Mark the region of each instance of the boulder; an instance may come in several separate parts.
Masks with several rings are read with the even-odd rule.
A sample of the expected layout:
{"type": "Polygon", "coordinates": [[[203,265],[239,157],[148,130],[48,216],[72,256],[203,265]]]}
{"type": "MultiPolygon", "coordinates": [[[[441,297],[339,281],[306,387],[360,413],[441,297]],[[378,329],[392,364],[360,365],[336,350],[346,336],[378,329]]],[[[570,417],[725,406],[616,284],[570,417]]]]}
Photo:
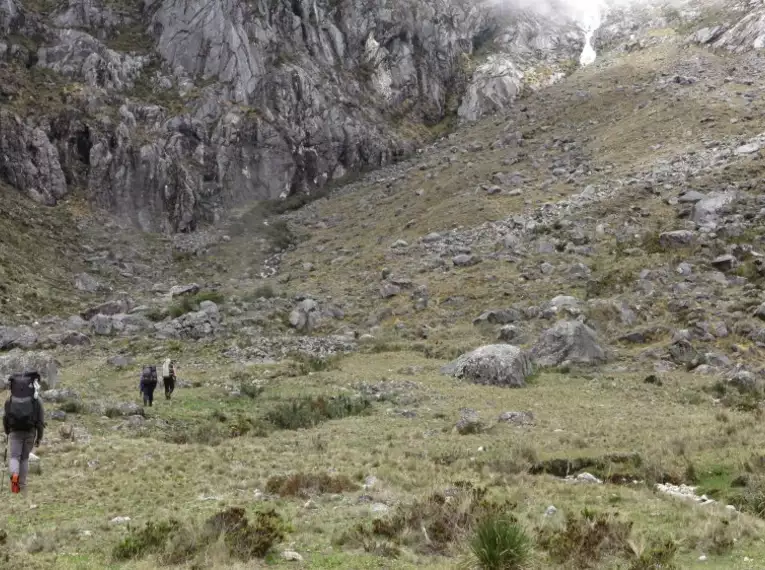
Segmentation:
{"type": "Polygon", "coordinates": [[[509,411],[501,414],[498,418],[498,422],[513,424],[519,426],[533,425],[535,421],[533,413],[529,411],[509,411]]]}
{"type": "Polygon", "coordinates": [[[98,280],[93,276],[87,273],[82,273],[75,276],[74,283],[75,288],[80,291],[90,293],[94,293],[100,290],[102,286],[98,280]]]}
{"type": "Polygon", "coordinates": [[[484,427],[476,411],[469,409],[462,409],[460,418],[454,427],[455,431],[461,435],[475,434],[483,431],[484,427]]]}
{"type": "Polygon", "coordinates": [[[31,349],[38,345],[38,334],[30,327],[26,326],[14,327],[0,326],[0,351],[9,350],[16,348],[27,349],[31,349]]]}
{"type": "Polygon", "coordinates": [[[577,316],[581,314],[583,309],[581,301],[574,296],[558,295],[549,301],[542,311],[542,318],[551,319],[557,316],[561,313],[565,313],[571,316],[577,316]]]}
{"type": "Polygon", "coordinates": [[[512,308],[507,309],[493,310],[486,311],[474,320],[473,325],[485,322],[491,324],[501,324],[503,325],[520,321],[524,318],[520,310],[512,308]]]}
{"type": "Polygon", "coordinates": [[[298,331],[311,331],[317,326],[320,319],[320,315],[318,303],[311,299],[303,299],[291,313],[289,319],[290,325],[298,331]]]}
{"type": "Polygon", "coordinates": [[[47,390],[41,393],[41,396],[44,402],[62,403],[69,401],[76,401],[80,399],[80,396],[75,392],[69,389],[50,389],[52,390],[47,390]]]}
{"type": "Polygon", "coordinates": [[[384,299],[390,298],[395,296],[401,293],[401,287],[393,283],[384,283],[380,288],[380,296],[384,299]]]}
{"type": "Polygon", "coordinates": [[[504,325],[500,330],[498,337],[498,340],[505,342],[511,342],[518,339],[520,332],[517,326],[511,325],[504,325]]]}
{"type": "Polygon", "coordinates": [[[90,338],[86,335],[76,331],[67,331],[63,333],[51,335],[46,339],[45,343],[55,346],[88,346],[91,342],[90,338]]]}
{"type": "Polygon", "coordinates": [[[120,299],[106,302],[83,311],[80,316],[86,321],[89,321],[97,315],[105,315],[109,316],[128,312],[130,308],[130,302],[126,299],[120,299]]]}
{"type": "Polygon", "coordinates": [[[107,359],[107,364],[114,367],[119,368],[130,366],[134,361],[133,357],[127,356],[117,355],[107,359]]]}
{"type": "Polygon", "coordinates": [[[721,211],[735,200],[736,196],[735,192],[716,192],[708,195],[694,204],[691,214],[691,220],[699,226],[715,228],[719,220],[719,216],[721,211]]]}
{"type": "Polygon", "coordinates": [[[210,306],[206,306],[207,310],[201,310],[185,314],[171,321],[159,323],[155,325],[156,334],[161,338],[184,339],[194,339],[196,340],[214,335],[220,327],[220,314],[212,309],[210,306]]]}
{"type": "Polygon", "coordinates": [[[201,289],[198,284],[193,283],[191,284],[183,285],[179,285],[171,287],[169,293],[172,298],[187,295],[194,295],[198,293],[201,289]]]}
{"type": "Polygon", "coordinates": [[[537,363],[543,366],[557,366],[565,362],[581,364],[593,364],[605,362],[607,358],[606,352],[599,344],[596,333],[581,321],[564,321],[557,323],[541,335],[531,352],[537,363]]]}
{"type": "Polygon", "coordinates": [[[677,230],[675,231],[665,232],[659,235],[659,242],[662,247],[669,249],[686,247],[691,245],[695,242],[696,236],[695,232],[688,230],[677,230]]]}
{"type": "Polygon", "coordinates": [[[467,267],[475,265],[480,262],[480,258],[476,256],[468,254],[460,254],[453,257],[452,261],[455,267],[467,267]]]}
{"type": "Polygon", "coordinates": [[[456,378],[464,379],[477,384],[491,385],[507,387],[525,387],[525,379],[533,373],[534,369],[532,361],[528,354],[516,346],[505,344],[484,346],[461,356],[450,366],[443,370],[456,378]]]}
{"type": "Polygon", "coordinates": [[[58,382],[58,368],[59,364],[51,354],[43,351],[23,351],[16,349],[4,355],[0,356],[0,377],[4,380],[14,373],[18,373],[26,371],[36,371],[40,374],[42,382],[42,388],[46,390],[55,388],[58,382]]]}

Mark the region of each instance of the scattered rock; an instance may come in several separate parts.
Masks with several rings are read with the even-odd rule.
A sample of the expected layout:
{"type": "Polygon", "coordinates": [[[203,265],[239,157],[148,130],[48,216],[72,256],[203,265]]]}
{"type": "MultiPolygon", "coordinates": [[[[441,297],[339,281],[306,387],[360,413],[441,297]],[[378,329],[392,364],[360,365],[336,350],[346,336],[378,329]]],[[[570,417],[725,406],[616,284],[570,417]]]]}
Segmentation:
{"type": "Polygon", "coordinates": [[[101,315],[110,316],[119,314],[128,313],[130,308],[130,301],[125,299],[108,301],[99,305],[87,309],[80,314],[81,318],[88,322],[97,315],[101,315]]]}
{"type": "Polygon", "coordinates": [[[525,387],[525,379],[533,373],[534,369],[532,361],[528,354],[514,345],[500,344],[502,345],[488,345],[461,356],[450,366],[445,367],[445,371],[456,378],[465,379],[473,383],[508,387],[525,387]]]}
{"type": "Polygon", "coordinates": [[[557,366],[566,362],[580,364],[596,364],[605,362],[607,358],[606,352],[600,345],[595,332],[580,321],[560,321],[543,333],[531,351],[534,359],[542,366],[557,366]]]}
{"type": "Polygon", "coordinates": [[[135,359],[129,356],[117,355],[107,359],[107,364],[114,367],[121,368],[131,366],[135,359]]]}
{"type": "Polygon", "coordinates": [[[313,299],[305,299],[291,312],[289,319],[290,325],[298,331],[304,331],[308,332],[316,328],[320,319],[319,305],[313,299]]]}
{"type": "Polygon", "coordinates": [[[484,427],[476,411],[469,409],[463,409],[461,412],[461,416],[454,428],[456,432],[461,435],[476,434],[483,431],[484,427]]]}
{"type": "Polygon", "coordinates": [[[720,271],[729,271],[733,269],[737,266],[737,260],[734,256],[729,254],[727,254],[716,257],[711,263],[712,266],[720,271]]]}
{"type": "Polygon", "coordinates": [[[53,410],[50,414],[50,418],[55,421],[59,421],[62,422],[66,421],[67,417],[67,416],[66,412],[59,410],[53,410]]]}
{"type": "Polygon", "coordinates": [[[86,273],[82,273],[75,276],[74,283],[75,288],[80,291],[90,293],[94,293],[100,290],[102,287],[101,283],[92,275],[86,273]]]}
{"type": "Polygon", "coordinates": [[[44,402],[60,403],[70,401],[78,401],[80,398],[79,394],[72,390],[68,389],[50,389],[42,392],[40,395],[44,402]]]}
{"type": "Polygon", "coordinates": [[[473,321],[473,324],[479,324],[485,322],[491,324],[507,324],[517,322],[523,319],[522,313],[518,309],[509,308],[511,309],[494,310],[490,310],[483,313],[473,321]]]}
{"type": "Polygon", "coordinates": [[[511,342],[518,339],[520,335],[520,332],[517,326],[511,325],[504,325],[500,330],[498,336],[498,340],[505,342],[511,342]]]}
{"type": "Polygon", "coordinates": [[[678,230],[662,233],[659,237],[659,241],[662,246],[666,248],[680,248],[690,246],[695,242],[696,236],[695,232],[688,230],[678,230]]]}
{"type": "Polygon", "coordinates": [[[480,263],[480,258],[474,255],[466,254],[460,254],[453,257],[452,261],[455,267],[466,267],[475,265],[480,263]]]}
{"type": "Polygon", "coordinates": [[[401,287],[392,283],[384,283],[380,288],[380,296],[384,299],[391,298],[401,293],[401,287]]]}
{"type": "Polygon", "coordinates": [[[286,561],[302,562],[303,558],[300,554],[294,551],[287,550],[282,553],[282,558],[286,561]]]}
{"type": "Polygon", "coordinates": [[[169,295],[173,298],[178,297],[186,295],[194,295],[198,293],[201,289],[198,284],[192,283],[193,284],[181,285],[177,285],[170,288],[169,295]]]}
{"type": "Polygon", "coordinates": [[[507,412],[503,412],[499,417],[498,422],[509,423],[519,426],[525,426],[534,425],[534,421],[535,419],[533,413],[529,411],[524,411],[516,412],[511,411],[507,412]]]}

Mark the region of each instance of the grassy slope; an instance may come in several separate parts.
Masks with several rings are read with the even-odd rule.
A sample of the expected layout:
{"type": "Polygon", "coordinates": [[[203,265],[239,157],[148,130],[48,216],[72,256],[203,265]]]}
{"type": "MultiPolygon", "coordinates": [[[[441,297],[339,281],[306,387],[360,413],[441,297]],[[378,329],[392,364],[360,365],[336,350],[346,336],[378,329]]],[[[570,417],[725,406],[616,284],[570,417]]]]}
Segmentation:
{"type": "MultiPolygon", "coordinates": [[[[266,381],[266,392],[256,401],[230,399],[220,386],[234,371],[215,346],[187,345],[177,353],[185,380],[201,382],[201,387],[180,389],[171,405],[160,400],[149,416],[192,429],[208,425],[213,411],[257,417],[278,402],[306,393],[337,393],[360,381],[375,383],[384,379],[417,382],[409,402],[378,402],[370,416],[337,420],[303,432],[275,432],[264,438],[250,435],[224,441],[220,446],[170,444],[152,421],[142,436],[113,428],[122,422],[93,415],[71,416],[69,422],[87,429],[93,438],[89,445],[59,441],[57,424],[51,422],[49,443],[41,451],[45,472],[32,478],[32,499],[39,507],[30,511],[16,501],[2,501],[0,511],[14,559],[26,568],[155,568],[153,558],[116,566],[108,554],[126,531],[107,522],[115,516],[130,516],[135,523],[175,516],[188,520],[201,519],[225,505],[257,506],[255,489],[263,490],[269,476],[294,471],[320,472],[331,468],[358,481],[373,473],[381,486],[369,492],[377,502],[404,503],[464,479],[477,482],[517,502],[516,513],[528,528],[546,524],[542,514],[550,503],[566,514],[583,509],[616,510],[634,523],[638,543],[669,535],[679,541],[681,568],[751,568],[745,558],[765,559],[761,520],[717,507],[697,507],[656,494],[648,485],[575,486],[551,477],[519,474],[531,459],[569,458],[635,451],[644,459],[635,477],[685,476],[690,466],[712,487],[743,472],[765,442],[765,428],[751,413],[721,410],[704,390],[711,379],[677,372],[659,387],[642,382],[651,369],[607,367],[596,373],[541,373],[527,389],[514,391],[460,384],[437,373],[445,358],[429,359],[412,350],[355,355],[341,361],[339,370],[292,377],[282,367],[255,369],[254,374],[266,381]],[[488,434],[459,436],[450,432],[462,406],[473,408],[491,425],[502,410],[532,410],[538,419],[534,427],[494,426],[488,434]],[[735,548],[711,554],[721,535],[736,539],[735,548]],[[44,552],[28,554],[33,535],[44,552]],[[415,418],[404,418],[393,409],[414,409],[415,418]],[[423,367],[412,377],[401,372],[407,366],[423,367]],[[706,563],[696,561],[703,552],[711,557],[706,563]]],[[[504,218],[526,207],[578,190],[562,184],[541,190],[548,173],[528,161],[508,167],[501,164],[509,152],[485,150],[440,171],[414,171],[387,191],[384,184],[367,184],[362,191],[315,204],[320,216],[341,216],[346,223],[318,231],[284,262],[292,281],[283,286],[286,293],[301,290],[349,301],[349,319],[361,318],[385,305],[404,309],[401,299],[384,302],[375,296],[379,270],[387,266],[400,273],[418,275],[414,260],[390,255],[388,245],[398,237],[412,242],[429,232],[504,218]],[[522,171],[530,180],[521,198],[487,196],[473,188],[498,170],[522,171]],[[306,260],[317,264],[314,274],[302,270],[306,260]],[[341,247],[352,252],[333,264],[341,247]]],[[[729,118],[742,112],[734,83],[710,94],[694,86],[681,101],[630,87],[654,79],[681,61],[693,61],[699,53],[666,46],[632,56],[601,70],[587,69],[530,104],[537,113],[536,128],[550,126],[531,140],[528,154],[542,153],[545,140],[574,128],[591,135],[585,151],[596,161],[615,165],[616,173],[595,175],[595,182],[605,183],[673,152],[700,146],[699,134],[715,139],[763,130],[759,114],[751,122],[731,124],[729,118]],[[578,99],[575,92],[586,87],[592,97],[578,99]],[[718,118],[712,125],[698,123],[706,115],[718,118]]],[[[581,285],[539,280],[519,286],[517,266],[500,262],[426,276],[433,303],[425,313],[399,315],[402,322],[435,326],[428,344],[440,357],[487,340],[469,321],[484,308],[522,300],[543,301],[558,294],[581,293],[581,285]],[[438,302],[458,293],[467,299],[457,310],[438,302]]],[[[312,568],[453,568],[463,546],[457,543],[451,557],[425,556],[411,544],[397,560],[336,546],[335,541],[358,522],[370,519],[367,505],[358,503],[360,491],[312,497],[316,509],[304,508],[305,498],[274,500],[295,529],[287,539],[312,568]]],[[[62,383],[82,393],[87,400],[135,401],[138,366],[116,373],[102,362],[126,343],[114,343],[83,354],[62,355],[62,383]]],[[[664,266],[673,260],[662,252],[624,259],[617,256],[604,237],[599,245],[596,273],[664,266]]],[[[465,131],[455,144],[477,140],[489,146],[507,125],[489,121],[465,131]]],[[[628,194],[598,206],[589,216],[623,222],[625,201],[641,199],[628,194]]],[[[672,211],[658,199],[640,201],[658,225],[673,226],[672,211]]],[[[240,565],[212,550],[204,568],[258,568],[261,564],[240,565]]],[[[132,351],[142,358],[159,359],[168,347],[133,344],[132,351]]],[[[409,350],[414,343],[394,332],[391,319],[380,335],[409,350]]],[[[540,553],[534,568],[559,568],[540,553]]],[[[703,55],[718,71],[727,63],[716,56],[703,55]]],[[[233,255],[244,239],[237,236],[223,253],[233,255]]],[[[551,253],[552,263],[564,259],[551,253]]]]}

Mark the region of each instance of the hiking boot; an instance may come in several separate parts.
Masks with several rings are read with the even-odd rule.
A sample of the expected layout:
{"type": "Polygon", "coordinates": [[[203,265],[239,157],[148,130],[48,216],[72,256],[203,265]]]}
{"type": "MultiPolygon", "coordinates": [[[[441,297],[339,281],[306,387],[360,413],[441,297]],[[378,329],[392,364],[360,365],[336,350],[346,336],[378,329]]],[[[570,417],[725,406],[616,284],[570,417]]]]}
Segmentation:
{"type": "Polygon", "coordinates": [[[11,492],[15,494],[19,494],[21,490],[19,480],[19,475],[14,473],[11,477],[11,492]]]}

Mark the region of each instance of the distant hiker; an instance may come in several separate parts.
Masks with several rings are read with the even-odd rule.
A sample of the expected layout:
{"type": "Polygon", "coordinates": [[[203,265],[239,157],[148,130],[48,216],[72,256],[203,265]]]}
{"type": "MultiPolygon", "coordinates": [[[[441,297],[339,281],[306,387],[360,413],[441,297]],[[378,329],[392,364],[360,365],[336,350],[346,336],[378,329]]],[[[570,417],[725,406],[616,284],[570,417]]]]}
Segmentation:
{"type": "Polygon", "coordinates": [[[10,449],[9,468],[12,493],[26,492],[27,476],[29,469],[29,459],[32,449],[40,444],[44,431],[44,410],[39,395],[40,383],[40,375],[35,371],[12,374],[5,382],[10,390],[11,396],[5,403],[3,425],[10,449]]]}
{"type": "Polygon", "coordinates": [[[168,357],[164,362],[163,366],[162,377],[166,399],[170,399],[175,387],[176,380],[175,363],[168,357]]]}
{"type": "Polygon", "coordinates": [[[143,402],[144,406],[148,405],[150,408],[153,404],[153,400],[154,392],[157,386],[158,380],[157,375],[156,366],[152,365],[148,365],[143,367],[140,380],[139,389],[143,396],[143,402]]]}

